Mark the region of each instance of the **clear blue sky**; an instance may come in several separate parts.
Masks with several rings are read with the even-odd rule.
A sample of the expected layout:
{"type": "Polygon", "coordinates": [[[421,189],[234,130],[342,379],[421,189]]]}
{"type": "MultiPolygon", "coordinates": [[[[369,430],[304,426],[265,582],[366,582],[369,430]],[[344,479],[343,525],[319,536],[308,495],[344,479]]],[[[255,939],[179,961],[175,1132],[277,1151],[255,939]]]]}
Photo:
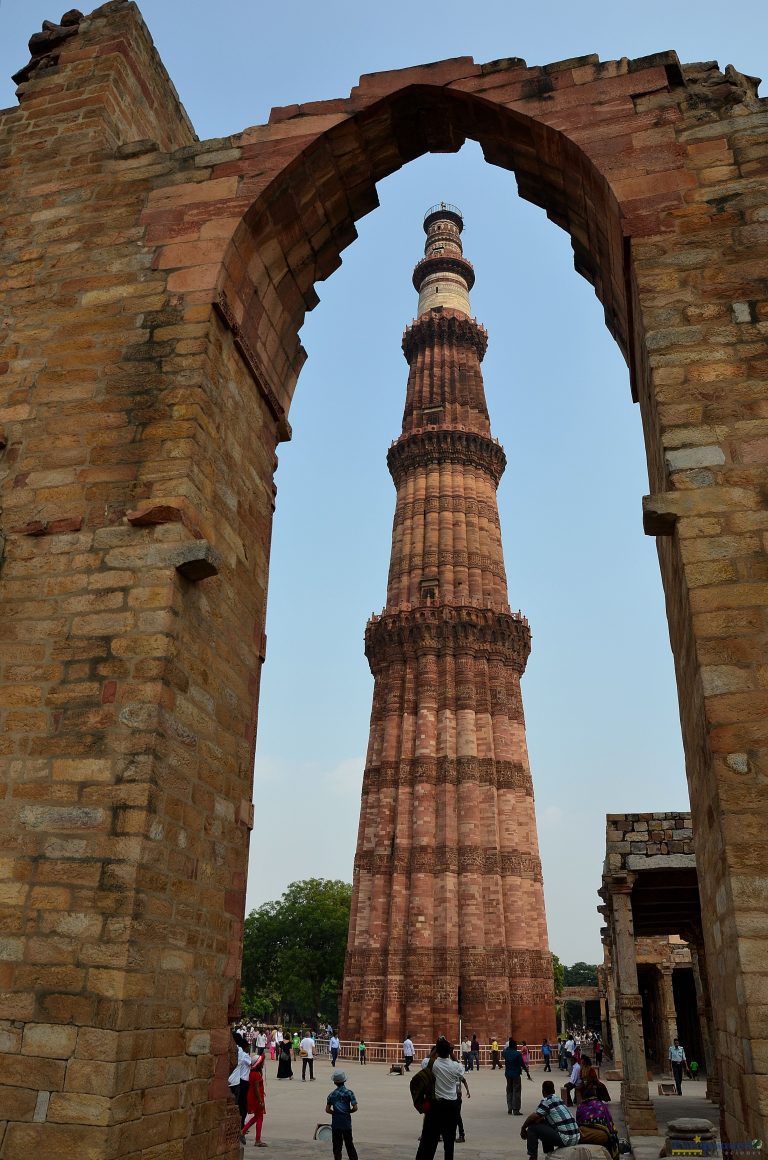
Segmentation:
{"type": "MultiPolygon", "coordinates": [[[[401,332],[417,306],[409,275],[422,250],[424,208],[441,198],[459,204],[466,215],[465,250],[478,272],[472,307],[491,335],[484,371],[493,428],[510,460],[499,494],[511,602],[530,618],[534,646],[523,686],[552,946],[565,962],[600,959],[598,900],[606,812],[680,808],[687,804],[676,692],[654,541],[642,534],[641,497],[648,489],[639,413],[631,401],[626,367],[605,328],[594,292],[573,270],[569,239],[534,207],[518,199],[513,175],[485,164],[471,142],[457,155],[424,157],[379,185],[381,209],[359,222],[359,241],[345,252],[343,265],[319,291],[322,303],[308,318],[301,337],[309,354],[291,415],[295,439],[281,447],[268,624],[268,657],[263,677],[255,785],[256,821],[252,844],[248,906],[279,896],[290,880],[311,876],[351,878],[372,685],[362,643],[365,619],[384,604],[395,491],[385,465],[386,446],[400,431],[407,367],[400,351],[401,332]]],[[[757,76],[766,69],[766,4],[750,0],[731,10],[718,3],[518,3],[508,0],[419,5],[400,0],[381,5],[338,0],[268,4],[260,0],[219,0],[217,5],[147,0],[140,7],[200,137],[223,136],[267,119],[270,106],[346,95],[361,73],[469,54],[479,61],[518,55],[535,65],[595,51],[605,60],[675,48],[683,62],[715,59],[757,76]]],[[[15,104],[10,74],[27,61],[26,41],[43,19],[61,15],[47,0],[0,0],[0,105],[15,104]]]]}

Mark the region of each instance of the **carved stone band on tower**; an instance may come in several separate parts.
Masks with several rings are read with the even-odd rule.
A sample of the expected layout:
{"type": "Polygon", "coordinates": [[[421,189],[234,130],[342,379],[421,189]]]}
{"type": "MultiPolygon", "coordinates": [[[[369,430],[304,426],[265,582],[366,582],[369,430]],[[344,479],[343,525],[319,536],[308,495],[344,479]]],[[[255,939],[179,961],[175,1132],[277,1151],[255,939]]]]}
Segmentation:
{"type": "Polygon", "coordinates": [[[441,202],[425,214],[425,257],[414,267],[413,282],[419,294],[418,317],[404,332],[403,349],[409,369],[402,433],[389,449],[387,460],[397,491],[386,607],[366,627],[365,648],[375,681],[369,743],[364,777],[341,1019],[344,1034],[399,1041],[407,1033],[422,1043],[441,1033],[457,1036],[460,1007],[464,1028],[484,1042],[511,1034],[534,1043],[554,1033],[553,983],[520,683],[531,648],[528,621],[509,607],[496,493],[507,459],[491,433],[480,364],[487,347],[487,333],[471,316],[469,293],[476,276],[462,249],[463,217],[457,208],[441,202]]]}

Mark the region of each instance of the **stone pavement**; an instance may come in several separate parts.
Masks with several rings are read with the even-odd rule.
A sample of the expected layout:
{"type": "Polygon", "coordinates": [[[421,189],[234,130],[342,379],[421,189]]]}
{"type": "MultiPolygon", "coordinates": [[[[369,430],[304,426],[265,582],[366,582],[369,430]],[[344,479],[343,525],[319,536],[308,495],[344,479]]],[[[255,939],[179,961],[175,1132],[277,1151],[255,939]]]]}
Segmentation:
{"type": "Polygon", "coordinates": [[[658,1096],[658,1083],[660,1079],[670,1080],[670,1076],[662,1076],[649,1082],[649,1093],[656,1112],[658,1131],[658,1135],[630,1136],[634,1160],[657,1160],[666,1135],[666,1127],[668,1122],[684,1117],[703,1118],[711,1121],[719,1138],[719,1107],[706,1099],[706,1080],[703,1076],[699,1081],[683,1081],[683,1096],[658,1096]]]}
{"type": "MultiPolygon", "coordinates": [[[[422,1120],[411,1104],[407,1076],[391,1076],[387,1065],[338,1061],[348,1073],[347,1085],[356,1093],[360,1109],[353,1119],[354,1140],[361,1160],[414,1160],[422,1120]]],[[[330,1064],[326,1058],[315,1061],[316,1082],[300,1081],[300,1063],[294,1065],[294,1081],[275,1080],[276,1063],[266,1063],[266,1106],[263,1140],[294,1160],[332,1156],[330,1143],[311,1140],[317,1124],[331,1122],[324,1112],[326,1096],[332,1088],[330,1064]]],[[[527,1152],[518,1132],[522,1119],[507,1116],[505,1083],[502,1071],[485,1068],[466,1075],[472,1099],[464,1099],[462,1111],[467,1143],[456,1147],[457,1160],[524,1160],[527,1152]]],[[[549,1077],[540,1066],[531,1069],[532,1083],[523,1078],[522,1109],[525,1116],[534,1109],[541,1096],[541,1081],[549,1077]]],[[[619,1084],[610,1082],[613,1115],[619,1121],[619,1084]]],[[[251,1130],[245,1150],[246,1160],[270,1153],[254,1148],[251,1130]]],[[[551,1076],[558,1089],[567,1074],[555,1070],[551,1076]]]]}

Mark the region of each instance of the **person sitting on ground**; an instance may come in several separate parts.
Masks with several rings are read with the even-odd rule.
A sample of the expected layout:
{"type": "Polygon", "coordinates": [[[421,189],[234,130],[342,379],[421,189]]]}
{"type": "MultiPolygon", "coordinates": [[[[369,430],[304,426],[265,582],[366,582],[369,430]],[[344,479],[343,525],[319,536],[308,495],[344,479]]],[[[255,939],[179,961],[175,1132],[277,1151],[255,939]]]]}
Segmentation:
{"type": "Polygon", "coordinates": [[[573,1116],[563,1101],[555,1095],[555,1085],[550,1079],[542,1083],[542,1099],[534,1112],[528,1116],[521,1127],[520,1138],[526,1141],[529,1160],[536,1160],[540,1140],[545,1153],[550,1153],[556,1149],[568,1147],[580,1143],[580,1130],[573,1116]]]}
{"type": "Polygon", "coordinates": [[[334,1070],[332,1077],[335,1088],[327,1097],[325,1112],[332,1115],[332,1144],[334,1160],[341,1160],[343,1143],[349,1160],[358,1160],[358,1156],[353,1140],[351,1115],[359,1109],[354,1093],[345,1086],[347,1077],[343,1070],[334,1070]]]}
{"type": "Polygon", "coordinates": [[[580,1142],[601,1145],[609,1151],[613,1160],[619,1160],[619,1141],[612,1115],[606,1103],[601,1097],[596,1086],[585,1082],[575,1117],[580,1130],[580,1142]]]}

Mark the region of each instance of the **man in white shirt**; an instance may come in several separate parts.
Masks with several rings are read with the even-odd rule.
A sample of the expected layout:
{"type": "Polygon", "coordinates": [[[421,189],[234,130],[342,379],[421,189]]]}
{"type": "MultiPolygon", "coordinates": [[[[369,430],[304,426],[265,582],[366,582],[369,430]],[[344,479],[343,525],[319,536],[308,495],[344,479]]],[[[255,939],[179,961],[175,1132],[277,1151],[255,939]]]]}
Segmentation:
{"type": "Polygon", "coordinates": [[[431,1061],[435,1087],[434,1098],[425,1114],[416,1160],[433,1160],[441,1134],[443,1139],[445,1156],[449,1158],[453,1156],[460,1106],[458,1100],[458,1085],[464,1080],[468,1099],[469,1090],[464,1079],[464,1067],[452,1058],[452,1045],[442,1036],[437,1040],[431,1061]]]}
{"type": "Polygon", "coordinates": [[[668,1057],[670,1061],[677,1093],[678,1095],[682,1096],[682,1082],[683,1070],[687,1065],[687,1061],[684,1049],[680,1044],[676,1037],[668,1052],[668,1057]]]}
{"type": "Polygon", "coordinates": [[[569,1081],[565,1084],[561,1090],[561,1097],[565,1102],[567,1107],[573,1106],[572,1093],[580,1086],[582,1069],[580,1062],[574,1062],[572,1067],[569,1081]]]}
{"type": "Polygon", "coordinates": [[[302,1039],[300,1043],[300,1052],[302,1060],[302,1081],[306,1081],[306,1073],[308,1067],[311,1081],[314,1081],[313,1069],[314,1051],[314,1041],[308,1033],[302,1039]]]}
{"type": "Polygon", "coordinates": [[[403,1044],[403,1051],[405,1071],[409,1072],[411,1064],[413,1063],[415,1051],[414,1046],[409,1034],[407,1034],[403,1044]]]}
{"type": "Polygon", "coordinates": [[[565,1044],[566,1058],[567,1066],[570,1068],[572,1064],[573,1057],[575,1049],[575,1042],[572,1036],[569,1036],[565,1044]]]}
{"type": "Polygon", "coordinates": [[[267,1040],[266,1035],[262,1029],[259,1029],[256,1033],[254,1041],[258,1054],[262,1055],[265,1054],[267,1040]]]}
{"type": "Polygon", "coordinates": [[[340,1041],[337,1035],[332,1032],[329,1041],[329,1050],[331,1058],[331,1063],[333,1067],[335,1067],[340,1047],[340,1041]]]}

